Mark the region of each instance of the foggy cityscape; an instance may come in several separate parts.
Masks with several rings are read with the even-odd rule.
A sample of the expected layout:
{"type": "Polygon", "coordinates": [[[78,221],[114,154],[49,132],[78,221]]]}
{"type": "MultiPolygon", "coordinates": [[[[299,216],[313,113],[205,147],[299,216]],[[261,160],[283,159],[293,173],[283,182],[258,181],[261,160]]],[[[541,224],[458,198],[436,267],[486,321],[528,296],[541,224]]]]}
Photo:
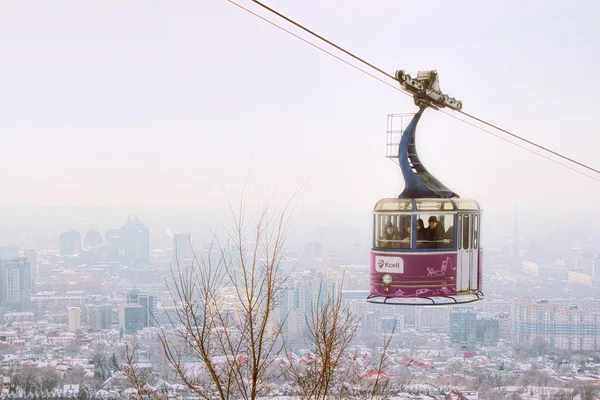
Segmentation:
{"type": "Polygon", "coordinates": [[[595,2],[429,2],[427,6],[403,1],[268,2],[274,8],[389,71],[406,70],[434,91],[412,91],[400,74],[390,81],[396,91],[360,72],[356,59],[328,46],[251,0],[203,2],[184,1],[175,3],[14,3],[0,13],[0,106],[1,184],[0,211],[0,399],[391,399],[578,399],[600,399],[600,234],[595,203],[598,194],[596,115],[599,59],[600,29],[594,19],[600,8],[595,2]],[[462,110],[530,140],[529,145],[485,123],[468,123],[462,110]],[[399,131],[390,128],[389,115],[408,114],[399,131]],[[427,30],[422,19],[407,17],[407,10],[427,8],[427,30]],[[334,53],[334,58],[302,40],[334,53]]]}

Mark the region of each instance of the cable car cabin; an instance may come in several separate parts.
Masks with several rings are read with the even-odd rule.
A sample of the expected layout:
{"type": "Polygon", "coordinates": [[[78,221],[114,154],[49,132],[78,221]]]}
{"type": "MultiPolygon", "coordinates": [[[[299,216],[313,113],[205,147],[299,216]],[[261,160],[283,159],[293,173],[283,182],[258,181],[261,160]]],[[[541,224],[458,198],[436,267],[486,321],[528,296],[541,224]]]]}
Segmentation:
{"type": "Polygon", "coordinates": [[[482,250],[480,240],[480,223],[481,211],[478,203],[471,199],[455,197],[453,198],[419,198],[415,199],[399,198],[382,199],[374,207],[374,218],[373,245],[370,257],[370,292],[369,301],[378,303],[420,305],[453,304],[470,302],[479,300],[484,296],[481,292],[482,276],[482,250]]]}
{"type": "Polygon", "coordinates": [[[373,246],[370,257],[370,294],[366,301],[375,303],[417,305],[455,304],[482,300],[482,252],[480,244],[480,207],[476,201],[461,197],[442,183],[427,170],[418,156],[416,142],[416,130],[418,122],[427,108],[437,109],[447,107],[457,110],[462,108],[463,103],[440,92],[437,71],[419,71],[415,80],[403,71],[397,71],[396,76],[403,89],[412,93],[415,104],[420,108],[406,128],[398,130],[388,121],[388,133],[401,133],[397,157],[404,181],[404,189],[397,198],[380,200],[375,206],[374,217],[373,246]]]}

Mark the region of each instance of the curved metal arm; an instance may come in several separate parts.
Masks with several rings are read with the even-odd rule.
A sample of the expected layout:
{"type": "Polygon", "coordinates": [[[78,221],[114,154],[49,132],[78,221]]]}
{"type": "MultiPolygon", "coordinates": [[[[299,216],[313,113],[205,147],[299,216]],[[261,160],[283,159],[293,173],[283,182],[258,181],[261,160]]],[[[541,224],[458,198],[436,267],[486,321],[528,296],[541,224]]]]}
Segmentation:
{"type": "Polygon", "coordinates": [[[442,198],[461,197],[455,193],[444,185],[436,178],[430,174],[421,162],[417,153],[415,137],[416,133],[416,127],[424,111],[427,107],[423,105],[415,115],[402,135],[399,147],[398,157],[405,183],[404,191],[400,194],[399,198],[442,198]]]}

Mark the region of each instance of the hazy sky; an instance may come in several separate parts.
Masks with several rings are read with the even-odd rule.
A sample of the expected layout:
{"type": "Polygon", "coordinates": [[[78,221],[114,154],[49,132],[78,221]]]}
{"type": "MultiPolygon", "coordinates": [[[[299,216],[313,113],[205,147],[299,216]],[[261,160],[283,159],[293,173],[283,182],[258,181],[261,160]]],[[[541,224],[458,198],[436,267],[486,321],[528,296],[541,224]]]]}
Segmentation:
{"type": "MultiPolygon", "coordinates": [[[[1,204],[64,205],[220,205],[224,200],[224,189],[236,194],[249,172],[256,196],[276,186],[284,195],[310,176],[300,204],[305,210],[363,212],[368,214],[378,199],[397,195],[403,186],[398,166],[384,158],[386,114],[416,111],[410,99],[254,17],[225,1],[101,1],[3,2],[0,14],[0,169],[1,204]]],[[[600,169],[597,115],[600,99],[600,24],[600,3],[593,1],[427,1],[372,0],[298,1],[271,0],[267,3],[391,73],[402,68],[415,75],[418,69],[438,69],[442,90],[464,101],[464,110],[600,169]]],[[[577,213],[596,213],[600,183],[566,170],[439,113],[428,111],[421,122],[417,141],[422,160],[432,173],[460,195],[477,199],[490,214],[512,209],[518,200],[522,209],[545,208],[550,220],[576,204],[577,213]]],[[[272,19],[248,0],[239,2],[272,19]]]]}

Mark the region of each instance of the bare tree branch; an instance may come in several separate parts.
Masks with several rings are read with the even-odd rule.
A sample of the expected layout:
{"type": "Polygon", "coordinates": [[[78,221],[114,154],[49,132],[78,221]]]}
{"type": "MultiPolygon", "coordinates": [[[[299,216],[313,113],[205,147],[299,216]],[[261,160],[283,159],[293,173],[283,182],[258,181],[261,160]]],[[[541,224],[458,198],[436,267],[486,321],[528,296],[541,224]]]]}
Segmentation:
{"type": "Polygon", "coordinates": [[[170,321],[170,327],[158,327],[159,336],[167,361],[182,382],[203,399],[233,399],[254,400],[264,392],[267,383],[276,376],[270,368],[282,349],[282,331],[280,323],[273,314],[287,278],[278,264],[284,256],[284,244],[289,232],[290,223],[289,219],[299,188],[280,211],[274,211],[273,196],[268,197],[256,213],[248,215],[248,201],[247,182],[242,192],[239,208],[234,207],[228,197],[229,206],[233,221],[231,230],[225,229],[227,239],[219,240],[217,233],[213,231],[213,242],[206,256],[202,257],[195,253],[192,265],[185,269],[178,261],[171,272],[171,280],[168,285],[172,301],[176,304],[176,310],[170,321]]]}

